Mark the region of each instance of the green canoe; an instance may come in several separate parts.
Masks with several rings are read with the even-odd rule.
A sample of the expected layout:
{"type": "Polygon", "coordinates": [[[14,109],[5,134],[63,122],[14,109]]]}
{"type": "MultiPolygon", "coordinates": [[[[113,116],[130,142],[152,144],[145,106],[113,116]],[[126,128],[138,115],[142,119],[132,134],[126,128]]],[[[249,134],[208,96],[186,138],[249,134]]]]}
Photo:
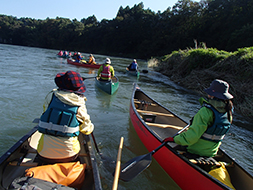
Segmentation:
{"type": "Polygon", "coordinates": [[[100,81],[98,76],[97,78],[96,76],[95,80],[96,86],[105,92],[111,95],[115,93],[117,90],[119,86],[119,79],[115,76],[113,76],[111,81],[100,81]]]}
{"type": "Polygon", "coordinates": [[[127,68],[126,67],[126,71],[128,75],[135,76],[139,77],[140,73],[138,70],[132,71],[131,71],[127,68]]]}

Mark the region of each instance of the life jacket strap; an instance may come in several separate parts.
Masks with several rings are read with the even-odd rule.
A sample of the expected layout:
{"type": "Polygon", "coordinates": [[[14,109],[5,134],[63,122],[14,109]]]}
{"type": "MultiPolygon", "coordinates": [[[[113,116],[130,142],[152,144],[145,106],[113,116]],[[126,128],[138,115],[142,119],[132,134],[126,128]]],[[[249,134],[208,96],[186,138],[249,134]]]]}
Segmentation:
{"type": "Polygon", "coordinates": [[[222,136],[216,135],[212,135],[205,133],[201,136],[205,138],[205,139],[219,141],[224,140],[222,139],[226,136],[224,135],[220,135],[222,136]]]}
{"type": "Polygon", "coordinates": [[[40,120],[39,123],[39,127],[44,129],[51,130],[64,133],[74,133],[79,131],[79,126],[75,127],[69,127],[66,125],[61,125],[53,124],[51,121],[50,123],[44,122],[40,120]]]}

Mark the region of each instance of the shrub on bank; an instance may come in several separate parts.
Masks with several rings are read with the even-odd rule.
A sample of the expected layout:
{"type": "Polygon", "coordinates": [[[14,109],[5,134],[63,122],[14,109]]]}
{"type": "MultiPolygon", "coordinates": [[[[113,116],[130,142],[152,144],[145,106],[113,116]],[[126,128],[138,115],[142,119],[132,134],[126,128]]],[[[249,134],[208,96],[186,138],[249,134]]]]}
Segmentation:
{"type": "Polygon", "coordinates": [[[247,47],[245,48],[241,48],[234,52],[228,52],[211,48],[205,48],[191,49],[175,51],[168,55],[166,55],[154,61],[150,61],[150,63],[157,63],[152,65],[155,71],[161,72],[163,74],[170,77],[171,80],[185,87],[201,93],[204,93],[203,89],[208,87],[213,80],[217,78],[227,81],[230,85],[230,91],[234,96],[234,103],[237,111],[246,116],[253,117],[253,83],[252,85],[253,77],[253,47],[247,47]]]}

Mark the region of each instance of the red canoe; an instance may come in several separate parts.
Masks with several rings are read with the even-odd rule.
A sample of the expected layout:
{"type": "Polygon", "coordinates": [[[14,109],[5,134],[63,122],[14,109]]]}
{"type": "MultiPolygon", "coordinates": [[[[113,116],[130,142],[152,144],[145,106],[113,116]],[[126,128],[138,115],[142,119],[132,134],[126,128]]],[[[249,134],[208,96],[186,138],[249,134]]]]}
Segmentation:
{"type": "MultiPolygon", "coordinates": [[[[136,83],[134,86],[130,106],[130,117],[133,125],[138,135],[142,142],[148,150],[150,152],[160,146],[164,138],[175,135],[180,130],[185,127],[187,123],[163,106],[151,98],[138,87],[136,83]]],[[[212,190],[230,189],[229,187],[212,176],[200,167],[207,163],[202,163],[201,165],[193,164],[193,160],[189,160],[173,149],[177,145],[174,143],[169,143],[152,155],[160,165],[166,172],[182,189],[193,190],[199,189],[212,190]]],[[[227,155],[224,151],[220,149],[217,156],[213,158],[218,162],[223,162],[230,163],[230,166],[225,167],[228,171],[231,179],[231,182],[235,188],[241,190],[252,189],[253,185],[253,177],[237,163],[234,159],[227,155]]]]}
{"type": "Polygon", "coordinates": [[[99,69],[101,65],[102,64],[97,64],[93,65],[84,63],[79,63],[74,61],[76,60],[70,58],[68,60],[67,58],[67,63],[70,64],[82,67],[91,68],[99,69]]]}

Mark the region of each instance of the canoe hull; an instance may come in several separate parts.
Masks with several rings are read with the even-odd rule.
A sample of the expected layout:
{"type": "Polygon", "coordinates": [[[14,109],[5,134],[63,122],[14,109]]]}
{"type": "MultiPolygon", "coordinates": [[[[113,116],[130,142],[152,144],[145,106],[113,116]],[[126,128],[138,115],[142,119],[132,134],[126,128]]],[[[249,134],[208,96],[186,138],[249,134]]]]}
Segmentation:
{"type": "Polygon", "coordinates": [[[139,71],[131,71],[127,68],[126,67],[126,71],[128,75],[133,76],[139,77],[140,73],[139,71]]]}
{"type": "Polygon", "coordinates": [[[111,81],[107,82],[109,81],[100,81],[98,77],[95,78],[95,83],[97,87],[105,92],[110,95],[114,94],[117,90],[119,86],[119,81],[117,77],[115,77],[117,76],[113,77],[111,81]]]}
{"type": "Polygon", "coordinates": [[[96,64],[94,65],[82,63],[78,63],[76,62],[72,59],[67,59],[67,63],[70,64],[77,66],[88,68],[90,68],[99,69],[101,65],[102,64],[96,64]]]}
{"type": "MultiPolygon", "coordinates": [[[[179,154],[175,152],[170,144],[168,144],[155,153],[153,156],[159,164],[172,179],[183,189],[211,189],[209,190],[218,189],[229,189],[228,187],[211,176],[206,172],[190,162],[185,158],[179,154]]],[[[170,123],[171,125],[175,125],[182,128],[187,125],[187,123],[174,114],[144,93],[144,92],[140,90],[135,83],[131,100],[130,107],[130,116],[132,124],[140,139],[145,146],[149,152],[161,145],[163,139],[169,136],[173,136],[179,130],[171,129],[167,135],[163,135],[167,129],[162,129],[158,127],[152,128],[146,124],[141,115],[137,112],[135,99],[147,101],[157,105],[152,107],[152,111],[160,112],[173,115],[173,118],[170,123]]],[[[250,189],[253,184],[253,180],[252,176],[238,165],[235,160],[231,158],[222,151],[222,155],[224,155],[224,161],[229,163],[234,162],[234,169],[227,168],[230,173],[231,180],[236,188],[241,189],[250,189]],[[238,181],[239,177],[241,179],[238,181]]],[[[157,118],[158,122],[160,120],[157,118]]],[[[164,118],[160,117],[161,118],[165,120],[164,118]]]]}

